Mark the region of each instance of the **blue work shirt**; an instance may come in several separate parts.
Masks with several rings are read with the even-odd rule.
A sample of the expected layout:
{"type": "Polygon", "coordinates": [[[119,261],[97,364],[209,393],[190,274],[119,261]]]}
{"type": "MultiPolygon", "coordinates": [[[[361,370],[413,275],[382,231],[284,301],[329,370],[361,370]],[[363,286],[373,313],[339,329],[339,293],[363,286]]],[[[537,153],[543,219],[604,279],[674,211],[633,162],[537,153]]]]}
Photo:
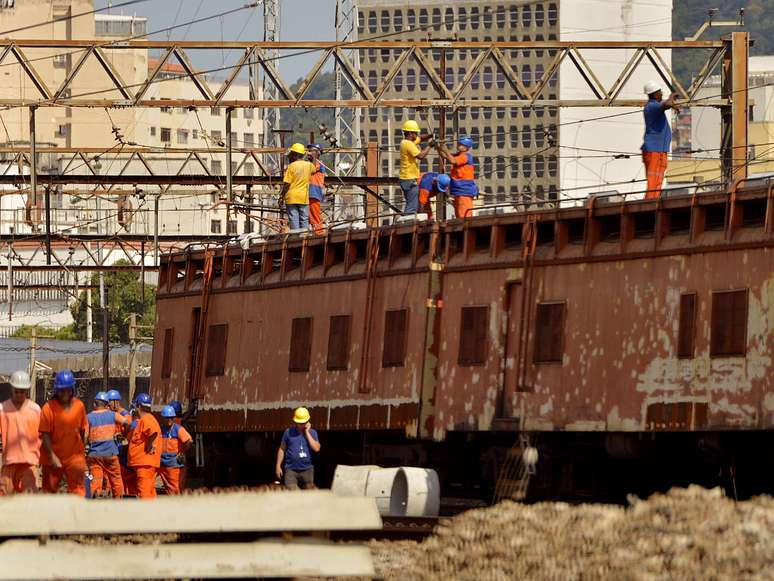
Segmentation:
{"type": "Polygon", "coordinates": [[[641,148],[643,152],[669,152],[672,138],[671,128],[667,119],[666,111],[663,107],[661,102],[654,99],[650,99],[643,109],[645,124],[644,142],[641,148]]]}
{"type": "MultiPolygon", "coordinates": [[[[284,465],[285,469],[290,469],[298,471],[303,471],[313,467],[311,454],[312,454],[308,441],[302,431],[294,427],[285,430],[282,437],[282,443],[285,447],[285,452],[284,465]]],[[[319,442],[318,434],[315,430],[310,428],[309,430],[313,439],[319,442]]]]}

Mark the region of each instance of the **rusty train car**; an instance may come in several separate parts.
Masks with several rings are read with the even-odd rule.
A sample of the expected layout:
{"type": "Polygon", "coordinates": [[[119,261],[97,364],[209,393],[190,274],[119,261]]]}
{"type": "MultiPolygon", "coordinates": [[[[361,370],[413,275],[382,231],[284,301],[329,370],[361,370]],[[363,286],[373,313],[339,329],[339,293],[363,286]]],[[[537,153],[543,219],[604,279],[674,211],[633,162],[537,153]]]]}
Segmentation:
{"type": "Polygon", "coordinates": [[[516,440],[528,436],[541,455],[530,489],[531,497],[620,499],[625,492],[643,493],[689,482],[724,486],[742,497],[774,487],[766,456],[774,422],[774,199],[771,184],[752,184],[738,189],[636,201],[593,199],[580,207],[538,208],[443,223],[413,222],[373,228],[333,230],[322,236],[281,235],[251,243],[192,249],[163,256],[160,272],[152,372],[154,397],[195,403],[194,426],[201,440],[210,483],[271,477],[276,440],[298,404],[308,406],[325,441],[320,463],[330,468],[335,462],[424,465],[440,470],[445,494],[489,496],[516,440]]]}

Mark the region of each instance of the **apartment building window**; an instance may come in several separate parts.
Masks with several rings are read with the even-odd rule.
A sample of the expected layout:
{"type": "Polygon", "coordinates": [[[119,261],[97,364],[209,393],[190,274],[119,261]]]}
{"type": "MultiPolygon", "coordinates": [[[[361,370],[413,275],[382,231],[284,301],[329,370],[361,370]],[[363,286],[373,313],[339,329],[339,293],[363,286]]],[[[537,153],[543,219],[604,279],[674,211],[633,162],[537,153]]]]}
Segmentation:
{"type": "Polygon", "coordinates": [[[535,159],[535,173],[537,177],[543,177],[545,172],[545,160],[543,156],[537,156],[535,159]]]}
{"type": "Polygon", "coordinates": [[[312,341],[312,325],[313,319],[310,317],[294,318],[292,322],[288,372],[309,372],[310,364],[312,341]]]}
{"type": "Polygon", "coordinates": [[[149,128],[150,136],[155,137],[157,134],[157,128],[154,126],[149,128]]]}
{"type": "Polygon", "coordinates": [[[495,139],[496,145],[498,149],[504,149],[506,145],[505,128],[499,125],[496,129],[496,135],[495,139]]]}
{"type": "Polygon", "coordinates": [[[425,72],[423,68],[419,73],[419,88],[423,91],[427,89],[428,85],[428,77],[426,72],[425,72]]]}
{"type": "Polygon", "coordinates": [[[544,75],[544,66],[542,63],[538,63],[535,68],[534,79],[536,83],[541,81],[544,75]]]}
{"type": "Polygon", "coordinates": [[[364,23],[366,19],[365,15],[363,11],[358,11],[358,21],[357,19],[358,27],[358,32],[359,34],[363,34],[365,30],[364,25],[364,23]]]}
{"type": "Polygon", "coordinates": [[[166,328],[164,334],[163,353],[162,357],[161,378],[168,378],[171,376],[174,333],[174,328],[166,328]]]}
{"type": "Polygon", "coordinates": [[[254,147],[255,143],[254,142],[254,134],[252,133],[244,133],[244,145],[246,148],[250,148],[254,147]]]}
{"type": "MultiPolygon", "coordinates": [[[[479,17],[479,9],[476,5],[470,8],[470,21],[471,29],[478,30],[480,24],[479,17]]],[[[470,39],[473,40],[475,39],[470,39]]]]}
{"type": "Polygon", "coordinates": [[[235,220],[229,220],[227,223],[227,234],[232,235],[236,235],[238,232],[238,222],[235,220]]]}
{"type": "MultiPolygon", "coordinates": [[[[524,64],[522,67],[522,82],[525,86],[531,84],[532,75],[531,66],[528,64],[524,64]]],[[[525,116],[529,116],[526,113],[525,116]]]]}
{"type": "Polygon", "coordinates": [[[478,72],[474,73],[471,79],[470,83],[470,87],[475,90],[479,89],[480,85],[480,72],[476,71],[478,72]]]}
{"type": "Polygon", "coordinates": [[[522,175],[527,178],[531,177],[532,173],[532,159],[529,157],[524,157],[522,161],[522,175]]]}
{"type": "Polygon", "coordinates": [[[535,25],[538,27],[542,27],[545,22],[545,10],[543,4],[538,3],[535,7],[535,25]]]}
{"type": "Polygon", "coordinates": [[[530,28],[532,23],[532,17],[531,8],[529,5],[525,5],[522,10],[522,26],[525,28],[530,28]]]}
{"type": "Polygon", "coordinates": [[[406,73],[406,90],[410,92],[416,90],[416,71],[413,69],[408,69],[406,73]]]}
{"type": "Polygon", "coordinates": [[[228,333],[228,324],[209,325],[207,341],[207,353],[205,371],[205,375],[208,377],[224,375],[225,366],[228,333]]]}
{"type": "Polygon", "coordinates": [[[393,82],[393,86],[394,90],[398,92],[402,91],[403,87],[403,75],[402,71],[399,71],[395,76],[393,82]]]}
{"type": "Polygon", "coordinates": [[[476,107],[469,107],[468,110],[470,114],[471,120],[478,120],[480,115],[480,108],[476,107]]]}
{"type": "Polygon", "coordinates": [[[211,233],[216,234],[220,234],[222,231],[222,224],[221,220],[217,219],[217,220],[213,219],[212,221],[211,219],[211,233]]]}
{"type": "Polygon", "coordinates": [[[483,15],[483,24],[485,29],[491,29],[493,21],[492,11],[491,9],[489,10],[484,10],[483,15]]]}
{"type": "Polygon", "coordinates": [[[504,89],[505,85],[505,75],[503,71],[498,66],[496,69],[496,84],[498,89],[504,89]]]}
{"type": "Polygon", "coordinates": [[[212,160],[211,163],[211,173],[214,175],[222,175],[223,172],[221,160],[212,160]]]}
{"type": "Polygon", "coordinates": [[[403,367],[405,360],[408,317],[406,308],[398,310],[388,310],[385,314],[385,324],[383,346],[383,356],[382,367],[403,367]]]}
{"type": "Polygon", "coordinates": [[[461,308],[461,314],[458,359],[458,364],[462,366],[472,366],[485,364],[487,358],[488,350],[489,306],[470,306],[461,308]]]}
{"type": "Polygon", "coordinates": [[[198,139],[198,131],[197,129],[193,129],[192,132],[192,137],[194,140],[198,139]]]}
{"type": "Polygon", "coordinates": [[[517,29],[519,26],[519,21],[518,8],[512,5],[509,9],[509,25],[511,29],[517,29]]]}
{"type": "Polygon", "coordinates": [[[54,68],[67,68],[67,54],[55,54],[53,60],[53,64],[54,68]]]}
{"type": "Polygon", "coordinates": [[[221,116],[221,108],[217,107],[211,107],[210,110],[211,116],[221,116]]]}
{"type": "Polygon", "coordinates": [[[454,12],[453,8],[447,7],[445,11],[444,21],[444,25],[447,30],[452,31],[454,24],[454,12]]]}
{"type": "Polygon", "coordinates": [[[368,18],[368,26],[370,34],[375,34],[377,31],[377,16],[375,11],[369,11],[368,18]]]}
{"type": "Polygon", "coordinates": [[[447,67],[445,71],[445,76],[444,81],[448,88],[449,87],[453,87],[455,82],[454,75],[454,71],[452,67],[447,67]]]}
{"type": "Polygon", "coordinates": [[[748,291],[745,289],[733,291],[718,291],[712,293],[712,310],[710,352],[711,356],[742,356],[746,355],[747,335],[748,301],[748,291]]]}
{"type": "Polygon", "coordinates": [[[492,158],[490,157],[485,157],[482,164],[483,174],[488,177],[490,173],[491,175],[492,169],[492,158]]]}
{"type": "Polygon", "coordinates": [[[220,141],[222,141],[222,131],[218,130],[212,130],[210,136],[211,134],[211,140],[216,143],[220,141]]]}
{"type": "Polygon", "coordinates": [[[173,108],[168,106],[162,106],[161,105],[160,110],[162,113],[167,113],[171,114],[173,110],[173,108]]]}
{"type": "Polygon", "coordinates": [[[254,117],[254,110],[251,108],[247,108],[243,109],[243,115],[245,119],[253,119],[254,117]]]}
{"type": "MultiPolygon", "coordinates": [[[[458,7],[458,26],[460,30],[466,30],[467,26],[467,12],[465,7],[458,7]]],[[[464,58],[461,54],[460,58],[464,58]]]]}
{"type": "Polygon", "coordinates": [[[524,129],[515,127],[510,129],[510,148],[514,148],[518,147],[519,141],[519,134],[524,129]]]}
{"type": "Polygon", "coordinates": [[[180,144],[187,144],[188,142],[188,137],[189,133],[187,130],[183,129],[178,129],[176,133],[177,141],[180,144]]]}
{"type": "Polygon", "coordinates": [[[506,164],[505,161],[505,157],[499,155],[496,159],[496,171],[498,179],[504,179],[506,176],[505,168],[506,164]]]}
{"type": "Polygon", "coordinates": [[[537,363],[561,362],[563,354],[563,341],[566,304],[562,302],[538,303],[535,326],[535,337],[533,361],[537,363]]]}
{"type": "Polygon", "coordinates": [[[492,129],[489,127],[483,127],[483,147],[487,149],[492,148],[492,129]]]}
{"type": "Polygon", "coordinates": [[[160,130],[160,139],[161,141],[166,143],[171,142],[171,129],[169,128],[163,128],[163,126],[160,130]]]}
{"type": "Polygon", "coordinates": [[[59,126],[58,124],[57,135],[60,137],[67,137],[70,131],[70,125],[68,124],[60,124],[59,126]]]}
{"type": "Polygon", "coordinates": [[[413,9],[408,9],[407,14],[407,23],[410,28],[414,28],[416,25],[416,19],[415,10],[413,9]]]}
{"type": "Polygon", "coordinates": [[[557,156],[553,155],[549,157],[548,164],[549,177],[556,177],[557,174],[558,164],[557,156]]]}
{"type": "Polygon", "coordinates": [[[336,315],[329,318],[329,334],[328,347],[327,370],[348,370],[351,315],[336,315]]]}
{"type": "Polygon", "coordinates": [[[441,10],[438,8],[434,8],[432,11],[432,23],[435,27],[440,26],[442,21],[441,18],[441,10]]]}
{"type": "Polygon", "coordinates": [[[402,30],[403,26],[403,18],[402,11],[396,10],[394,14],[393,20],[394,24],[393,25],[395,30],[398,31],[402,30]]]}
{"type": "Polygon", "coordinates": [[[231,132],[230,135],[231,143],[235,145],[239,144],[238,143],[238,136],[237,132],[231,132]]]}
{"type": "Polygon", "coordinates": [[[694,357],[695,345],[695,331],[696,315],[697,297],[696,293],[685,293],[680,296],[679,324],[678,331],[677,352],[678,358],[690,358],[694,357]]]}
{"type": "Polygon", "coordinates": [[[369,88],[372,92],[376,90],[377,84],[376,70],[369,70],[368,73],[368,86],[369,88]]]}
{"type": "Polygon", "coordinates": [[[509,164],[510,170],[510,174],[512,178],[517,178],[519,175],[519,159],[515,156],[511,156],[509,164]]]}
{"type": "Polygon", "coordinates": [[[381,10],[381,32],[389,32],[390,28],[390,13],[386,10],[381,10]]]}
{"type": "Polygon", "coordinates": [[[493,113],[493,109],[488,107],[483,109],[483,115],[484,119],[490,120],[492,117],[493,113]]]}
{"type": "Polygon", "coordinates": [[[425,27],[429,25],[428,13],[427,9],[422,8],[424,9],[420,9],[419,14],[419,26],[421,27],[425,27]]]}
{"type": "Polygon", "coordinates": [[[548,6],[548,22],[550,26],[554,26],[557,24],[558,14],[557,3],[550,3],[548,6]]]}

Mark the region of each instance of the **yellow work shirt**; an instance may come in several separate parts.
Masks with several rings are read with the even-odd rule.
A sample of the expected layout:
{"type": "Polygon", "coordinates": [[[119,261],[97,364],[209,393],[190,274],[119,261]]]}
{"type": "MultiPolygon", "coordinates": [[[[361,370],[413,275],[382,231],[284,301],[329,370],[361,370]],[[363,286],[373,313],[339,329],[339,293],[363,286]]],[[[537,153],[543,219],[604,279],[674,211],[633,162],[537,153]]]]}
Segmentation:
{"type": "Polygon", "coordinates": [[[309,161],[301,160],[297,160],[290,164],[286,169],[283,182],[290,185],[285,195],[285,204],[303,204],[308,205],[309,201],[308,193],[309,189],[311,175],[316,171],[315,165],[309,161]]]}
{"type": "Polygon", "coordinates": [[[418,155],[422,152],[418,146],[419,140],[418,138],[415,143],[405,138],[401,143],[400,148],[400,167],[399,178],[402,180],[413,180],[418,179],[420,175],[418,155]]]}

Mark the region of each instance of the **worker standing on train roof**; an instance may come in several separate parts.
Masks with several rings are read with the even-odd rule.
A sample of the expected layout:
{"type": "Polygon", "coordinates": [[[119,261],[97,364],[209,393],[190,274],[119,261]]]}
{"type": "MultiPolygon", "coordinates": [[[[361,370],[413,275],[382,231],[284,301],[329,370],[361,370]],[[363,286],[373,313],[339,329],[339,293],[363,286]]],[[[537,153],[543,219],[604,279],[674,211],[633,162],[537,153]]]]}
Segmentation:
{"type": "Polygon", "coordinates": [[[306,152],[305,146],[300,143],[293,143],[288,152],[289,165],[285,171],[281,195],[284,199],[290,230],[307,229],[309,225],[309,188],[312,175],[315,171],[315,165],[304,159],[306,152]]]}
{"type": "Polygon", "coordinates": [[[427,172],[420,175],[418,182],[419,194],[419,211],[427,214],[429,220],[433,218],[431,199],[440,193],[446,193],[450,182],[450,177],[446,174],[441,174],[433,172],[427,172]]]}
{"type": "Polygon", "coordinates": [[[137,422],[136,426],[131,429],[128,448],[128,466],[135,471],[136,477],[137,497],[144,499],[156,498],[155,481],[161,458],[161,444],[160,440],[161,430],[159,424],[151,412],[152,399],[148,393],[139,393],[135,399],[137,422]]]}
{"type": "Polygon", "coordinates": [[[113,498],[121,498],[124,494],[124,489],[118,456],[119,452],[119,446],[116,440],[116,433],[130,423],[129,417],[123,416],[109,408],[109,396],[107,392],[98,392],[95,397],[94,404],[94,410],[87,415],[87,421],[89,426],[88,439],[87,465],[92,476],[91,485],[91,498],[101,495],[103,479],[107,479],[113,498]]]}
{"type": "Polygon", "coordinates": [[[672,137],[671,129],[666,114],[667,109],[672,109],[679,113],[679,107],[674,103],[677,95],[673,93],[668,100],[663,100],[662,88],[656,82],[650,81],[644,85],[644,92],[649,97],[643,111],[645,126],[644,140],[641,148],[643,161],[645,168],[647,184],[646,198],[656,198],[660,197],[667,167],[672,137]]]}
{"type": "Polygon", "coordinates": [[[192,437],[185,428],[175,422],[176,414],[175,409],[170,405],[166,405],[161,412],[161,464],[159,470],[159,475],[168,495],[176,495],[181,493],[181,475],[185,462],[184,453],[192,443],[192,437]]]}
{"type": "Polygon", "coordinates": [[[317,432],[311,427],[309,411],[304,407],[300,407],[295,410],[293,420],[293,426],[285,430],[282,437],[282,441],[277,453],[275,472],[278,479],[284,478],[285,487],[289,489],[296,489],[300,486],[305,489],[314,488],[314,470],[312,458],[312,453],[318,453],[321,448],[317,432]]]}
{"type": "Polygon", "coordinates": [[[12,373],[9,381],[12,390],[10,399],[3,401],[0,407],[0,439],[2,446],[0,477],[0,495],[8,495],[16,493],[37,491],[37,472],[40,456],[40,443],[39,428],[41,409],[35,402],[29,399],[31,383],[28,373],[20,370],[12,373]]]}
{"type": "Polygon", "coordinates": [[[419,195],[418,180],[420,176],[419,161],[425,158],[430,150],[430,146],[423,148],[419,147],[421,142],[431,139],[430,135],[420,136],[420,128],[415,120],[407,120],[402,127],[404,137],[400,145],[400,160],[399,183],[404,196],[404,215],[416,214],[419,209],[419,195]]]}
{"type": "Polygon", "coordinates": [[[474,146],[473,139],[467,135],[458,140],[457,147],[457,153],[453,156],[443,144],[438,144],[438,152],[440,156],[451,164],[451,176],[450,193],[454,198],[453,202],[455,211],[455,217],[461,219],[471,217],[473,206],[473,200],[477,197],[479,192],[475,181],[474,170],[474,159],[471,151],[474,146]]]}
{"type": "Polygon", "coordinates": [[[84,443],[88,429],[85,405],[74,395],[75,379],[71,370],[61,370],[54,375],[54,398],[45,403],[41,411],[40,430],[42,441],[41,463],[43,470],[43,487],[46,492],[57,493],[63,477],[66,482],[69,493],[85,496],[85,483],[86,467],[84,443]]]}
{"type": "Polygon", "coordinates": [[[322,218],[321,205],[325,197],[325,181],[326,169],[320,159],[323,149],[321,144],[310,144],[306,147],[309,160],[315,167],[315,172],[310,176],[309,197],[309,223],[315,234],[319,235],[323,233],[323,222],[322,218]]]}

